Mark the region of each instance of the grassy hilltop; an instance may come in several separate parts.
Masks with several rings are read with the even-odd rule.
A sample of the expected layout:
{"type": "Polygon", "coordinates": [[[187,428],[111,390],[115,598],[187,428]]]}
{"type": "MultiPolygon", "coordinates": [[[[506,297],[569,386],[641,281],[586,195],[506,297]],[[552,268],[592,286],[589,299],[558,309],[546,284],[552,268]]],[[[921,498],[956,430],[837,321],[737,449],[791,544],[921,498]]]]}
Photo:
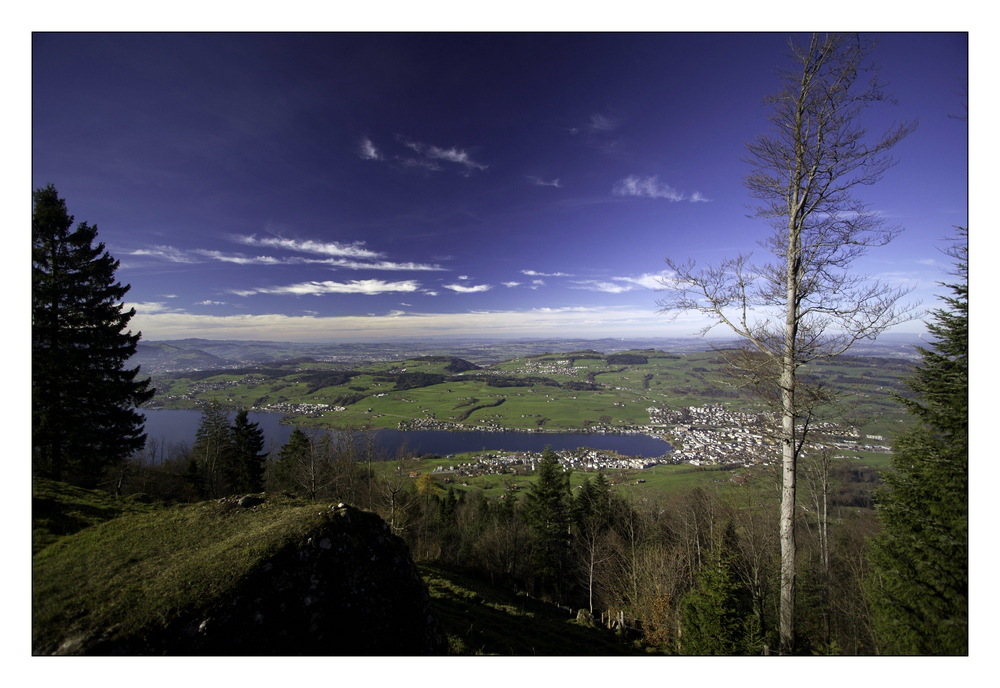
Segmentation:
{"type": "MultiPolygon", "coordinates": [[[[290,498],[269,496],[266,502],[247,509],[239,509],[234,499],[168,507],[135,499],[115,499],[102,491],[86,490],[43,479],[34,480],[34,555],[33,559],[32,646],[35,654],[93,652],[171,653],[170,633],[197,634],[192,620],[206,619],[210,629],[220,616],[219,610],[251,589],[256,597],[275,595],[281,584],[260,587],[260,571],[279,566],[277,554],[290,548],[297,552],[332,519],[328,507],[290,498]]],[[[608,631],[576,621],[569,611],[451,571],[448,567],[423,565],[419,571],[429,591],[429,608],[447,642],[447,651],[452,654],[614,655],[635,652],[636,647],[608,631]]],[[[281,654],[340,654],[344,646],[332,641],[325,645],[274,645],[269,651],[281,654]]],[[[422,592],[399,584],[397,565],[391,566],[391,588],[401,587],[409,601],[421,602],[422,592]]],[[[368,587],[387,571],[358,573],[368,587]]],[[[356,635],[358,627],[342,615],[336,620],[356,635]]],[[[394,650],[385,638],[392,654],[413,654],[410,644],[394,650]]],[[[402,602],[390,598],[395,616],[402,602]]],[[[351,538],[364,537],[365,529],[358,528],[351,538]]]]}
{"type": "Polygon", "coordinates": [[[440,654],[446,651],[446,639],[431,615],[426,589],[403,541],[391,534],[379,516],[341,505],[335,507],[277,495],[255,495],[160,508],[114,508],[107,496],[67,488],[56,482],[37,481],[36,523],[39,531],[60,520],[51,514],[98,508],[109,519],[91,524],[77,520],[78,531],[35,540],[52,540],[34,554],[32,562],[32,647],[35,654],[84,654],[277,655],[440,654]]]}

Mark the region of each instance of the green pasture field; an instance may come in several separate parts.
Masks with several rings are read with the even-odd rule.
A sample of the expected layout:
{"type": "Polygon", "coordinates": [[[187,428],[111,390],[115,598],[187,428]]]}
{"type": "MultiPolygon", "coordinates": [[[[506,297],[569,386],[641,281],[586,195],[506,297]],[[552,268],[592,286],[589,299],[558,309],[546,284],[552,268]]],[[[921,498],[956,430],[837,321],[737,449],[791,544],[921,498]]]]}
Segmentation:
{"type": "MultiPolygon", "coordinates": [[[[513,359],[483,369],[454,373],[448,370],[451,361],[444,359],[370,363],[351,367],[351,376],[337,384],[316,383],[346,369],[338,364],[305,362],[283,367],[222,371],[215,375],[174,373],[154,378],[158,402],[165,408],[194,408],[215,398],[227,406],[264,409],[273,404],[323,404],[343,406],[345,410],[295,418],[296,423],[314,426],[367,425],[376,428],[397,428],[400,422],[424,419],[474,429],[490,424],[513,429],[580,430],[595,425],[627,426],[649,424],[648,407],[673,408],[719,404],[734,410],[761,410],[759,402],[724,379],[717,352],[677,354],[647,350],[622,353],[647,357],[647,363],[618,364],[592,353],[549,354],[513,359]],[[425,378],[409,388],[399,389],[401,378],[416,374],[445,376],[443,382],[428,385],[425,378]],[[536,378],[525,386],[490,386],[490,375],[516,379],[536,378]],[[572,388],[590,383],[598,385],[594,390],[572,388]]],[[[905,417],[892,393],[906,394],[901,382],[910,365],[902,360],[858,357],[804,367],[803,372],[822,378],[851,396],[850,402],[871,421],[865,432],[888,436],[900,429],[905,417]]]]}

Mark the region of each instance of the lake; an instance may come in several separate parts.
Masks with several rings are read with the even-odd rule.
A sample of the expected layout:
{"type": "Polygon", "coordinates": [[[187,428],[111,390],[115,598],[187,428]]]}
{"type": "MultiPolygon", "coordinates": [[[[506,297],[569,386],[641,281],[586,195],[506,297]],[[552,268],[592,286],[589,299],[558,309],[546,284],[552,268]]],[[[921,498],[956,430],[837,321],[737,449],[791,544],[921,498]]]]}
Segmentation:
{"type": "MultiPolygon", "coordinates": [[[[391,455],[395,455],[397,448],[404,447],[415,454],[435,454],[443,456],[471,451],[496,450],[542,452],[547,445],[557,451],[584,447],[616,451],[625,456],[652,458],[663,456],[672,450],[667,442],[644,435],[609,435],[578,433],[529,433],[517,432],[495,433],[488,432],[410,431],[376,430],[379,445],[391,455]]],[[[155,440],[163,447],[184,443],[192,447],[202,415],[201,411],[189,410],[139,409],[146,417],[145,429],[149,440],[155,440]]],[[[287,442],[295,426],[280,424],[283,414],[249,412],[249,420],[259,424],[265,438],[265,449],[279,448],[287,442]]]]}

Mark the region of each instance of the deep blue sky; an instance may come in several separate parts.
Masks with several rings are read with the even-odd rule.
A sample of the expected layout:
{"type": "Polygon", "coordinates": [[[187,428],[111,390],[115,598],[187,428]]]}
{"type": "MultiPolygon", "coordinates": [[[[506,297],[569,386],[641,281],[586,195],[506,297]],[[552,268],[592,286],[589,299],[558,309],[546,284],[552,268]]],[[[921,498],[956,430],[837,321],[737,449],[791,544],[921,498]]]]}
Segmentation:
{"type": "MultiPolygon", "coordinates": [[[[752,200],[743,186],[745,142],[768,129],[762,98],[779,87],[774,69],[786,65],[786,33],[497,34],[34,34],[32,41],[32,186],[54,183],[74,216],[99,226],[99,238],[121,262],[118,277],[132,286],[128,299],[139,311],[132,324],[149,340],[189,337],[290,340],[371,341],[413,337],[682,336],[698,330],[696,318],[657,316],[657,277],[665,272],[664,256],[710,262],[749,249],[770,230],[747,214],[752,200]]],[[[899,238],[855,265],[858,271],[915,288],[913,297],[932,307],[949,262],[941,252],[954,225],[968,225],[968,131],[961,93],[968,71],[966,34],[884,33],[874,59],[899,102],[867,110],[864,122],[875,133],[895,121],[920,119],[919,129],[893,151],[898,164],[864,196],[878,212],[906,229],[899,238]]],[[[914,322],[899,331],[920,331],[914,322]]]]}

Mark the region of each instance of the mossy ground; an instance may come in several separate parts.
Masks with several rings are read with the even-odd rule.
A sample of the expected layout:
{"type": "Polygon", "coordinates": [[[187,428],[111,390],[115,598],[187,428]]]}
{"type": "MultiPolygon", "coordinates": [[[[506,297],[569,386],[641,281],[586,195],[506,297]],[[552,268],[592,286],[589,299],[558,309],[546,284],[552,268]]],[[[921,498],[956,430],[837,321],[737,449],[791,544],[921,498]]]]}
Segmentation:
{"type": "Polygon", "coordinates": [[[66,636],[115,630],[113,635],[143,634],[146,630],[166,626],[181,613],[206,608],[232,589],[261,563],[323,522],[325,506],[276,497],[253,509],[239,509],[213,502],[171,507],[138,506],[98,494],[82,495],[72,488],[49,483],[39,486],[47,501],[35,502],[35,543],[43,545],[32,558],[32,647],[51,651],[66,636]],[[70,535],[46,530],[53,525],[64,530],[72,525],[83,526],[70,535]],[[58,502],[62,492],[69,503],[80,507],[78,516],[58,502]],[[106,516],[109,520],[87,525],[106,516]],[[118,502],[126,504],[115,513],[118,502]]]}
{"type": "Polygon", "coordinates": [[[108,492],[100,490],[89,490],[37,477],[32,480],[32,555],[63,537],[77,532],[87,527],[107,521],[127,513],[146,513],[158,509],[160,505],[150,503],[141,494],[115,500],[108,492]]]}

